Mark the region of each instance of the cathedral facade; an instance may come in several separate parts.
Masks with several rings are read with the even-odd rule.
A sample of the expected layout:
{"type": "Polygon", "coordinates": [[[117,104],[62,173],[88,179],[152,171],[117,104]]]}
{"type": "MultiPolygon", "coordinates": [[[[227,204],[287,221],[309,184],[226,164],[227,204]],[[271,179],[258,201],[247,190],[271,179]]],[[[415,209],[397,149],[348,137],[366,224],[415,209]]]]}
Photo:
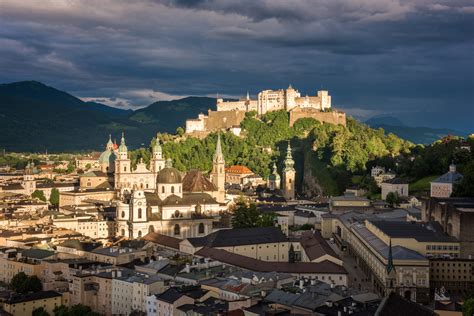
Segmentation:
{"type": "Polygon", "coordinates": [[[118,235],[129,238],[139,238],[150,232],[154,232],[179,238],[184,238],[204,236],[212,232],[213,222],[220,220],[220,212],[226,210],[224,185],[225,177],[225,163],[221,147],[221,142],[219,136],[213,162],[213,167],[210,181],[199,171],[193,170],[184,175],[173,167],[170,159],[164,161],[159,143],[154,147],[150,170],[146,169],[145,163],[140,163],[135,170],[131,170],[125,142],[123,137],[118,152],[118,157],[116,161],[115,182],[118,195],[116,220],[118,235]]]}

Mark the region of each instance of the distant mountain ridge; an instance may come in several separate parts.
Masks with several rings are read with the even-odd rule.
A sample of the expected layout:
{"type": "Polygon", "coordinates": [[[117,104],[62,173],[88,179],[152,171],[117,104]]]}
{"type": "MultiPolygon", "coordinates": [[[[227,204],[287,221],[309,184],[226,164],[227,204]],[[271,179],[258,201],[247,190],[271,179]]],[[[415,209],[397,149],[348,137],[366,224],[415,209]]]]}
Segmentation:
{"type": "Polygon", "coordinates": [[[118,140],[122,131],[126,133],[127,145],[133,148],[149,144],[152,137],[158,132],[174,132],[178,126],[183,126],[187,118],[196,116],[209,108],[215,107],[215,99],[207,98],[191,97],[172,101],[162,101],[156,102],[143,109],[136,111],[118,109],[94,102],[85,102],[65,92],[36,81],[24,81],[7,84],[0,84],[0,150],[13,151],[63,151],[100,150],[105,144],[110,133],[118,140]]]}
{"type": "MultiPolygon", "coordinates": [[[[207,97],[188,97],[176,100],[155,102],[144,108],[134,111],[115,108],[97,102],[85,102],[67,92],[61,91],[37,81],[23,81],[6,84],[0,84],[0,150],[13,151],[27,151],[38,152],[47,150],[51,152],[91,150],[101,150],[105,144],[110,133],[118,140],[122,131],[126,134],[127,145],[131,148],[135,148],[148,145],[151,139],[158,132],[175,132],[176,128],[185,125],[185,120],[196,117],[199,113],[207,113],[208,109],[215,110],[216,99],[207,97]]],[[[412,127],[404,126],[402,122],[396,118],[388,116],[370,119],[366,123],[370,126],[376,128],[380,127],[401,137],[416,143],[430,143],[439,138],[448,134],[464,135],[462,132],[448,129],[436,129],[425,127],[412,127]]]]}
{"type": "Polygon", "coordinates": [[[453,135],[464,136],[464,132],[456,130],[444,128],[415,127],[406,126],[400,119],[390,116],[378,116],[367,120],[365,123],[373,128],[383,128],[386,132],[390,132],[402,138],[417,144],[429,144],[447,135],[453,135]]]}

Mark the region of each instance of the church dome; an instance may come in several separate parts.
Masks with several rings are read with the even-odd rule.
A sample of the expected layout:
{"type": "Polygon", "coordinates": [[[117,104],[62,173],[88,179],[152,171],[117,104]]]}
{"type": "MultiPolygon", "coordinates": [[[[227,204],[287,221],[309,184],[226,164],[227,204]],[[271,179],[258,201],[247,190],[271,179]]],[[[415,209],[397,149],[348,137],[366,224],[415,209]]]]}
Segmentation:
{"type": "Polygon", "coordinates": [[[103,151],[99,158],[99,163],[102,164],[107,164],[114,163],[116,158],[116,156],[114,152],[110,150],[103,151]]]}
{"type": "Polygon", "coordinates": [[[175,168],[172,167],[171,161],[169,158],[166,162],[166,167],[159,172],[157,178],[157,184],[170,184],[181,183],[182,181],[181,173],[175,168]]]}

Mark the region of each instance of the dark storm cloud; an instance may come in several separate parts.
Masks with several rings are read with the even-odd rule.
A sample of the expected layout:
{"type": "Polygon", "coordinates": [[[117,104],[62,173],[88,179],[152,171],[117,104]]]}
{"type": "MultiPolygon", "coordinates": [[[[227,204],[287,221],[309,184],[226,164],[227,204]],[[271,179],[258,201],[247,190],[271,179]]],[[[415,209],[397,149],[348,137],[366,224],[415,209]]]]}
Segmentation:
{"type": "Polygon", "coordinates": [[[374,114],[397,113],[408,120],[423,116],[424,112],[434,113],[424,124],[469,128],[468,114],[473,115],[473,52],[474,6],[471,1],[333,0],[305,1],[270,0],[134,1],[26,1],[0,0],[0,81],[39,80],[89,100],[101,100],[110,105],[122,107],[142,106],[159,99],[168,99],[186,95],[216,95],[240,96],[249,90],[254,94],[261,89],[283,87],[291,83],[303,93],[313,93],[322,87],[330,90],[335,105],[361,117],[368,117],[374,114]],[[443,114],[449,111],[450,120],[443,114]]]}

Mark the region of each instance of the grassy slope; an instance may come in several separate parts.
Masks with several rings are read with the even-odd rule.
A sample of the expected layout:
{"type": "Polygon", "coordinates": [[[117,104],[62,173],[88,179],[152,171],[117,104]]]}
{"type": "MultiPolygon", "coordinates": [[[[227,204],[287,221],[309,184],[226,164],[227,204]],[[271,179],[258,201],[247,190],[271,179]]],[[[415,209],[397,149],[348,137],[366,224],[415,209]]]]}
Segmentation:
{"type": "Polygon", "coordinates": [[[430,182],[440,176],[436,175],[431,175],[433,176],[428,176],[420,179],[412,183],[410,183],[409,188],[410,195],[411,194],[418,192],[426,191],[430,189],[430,182]]]}

